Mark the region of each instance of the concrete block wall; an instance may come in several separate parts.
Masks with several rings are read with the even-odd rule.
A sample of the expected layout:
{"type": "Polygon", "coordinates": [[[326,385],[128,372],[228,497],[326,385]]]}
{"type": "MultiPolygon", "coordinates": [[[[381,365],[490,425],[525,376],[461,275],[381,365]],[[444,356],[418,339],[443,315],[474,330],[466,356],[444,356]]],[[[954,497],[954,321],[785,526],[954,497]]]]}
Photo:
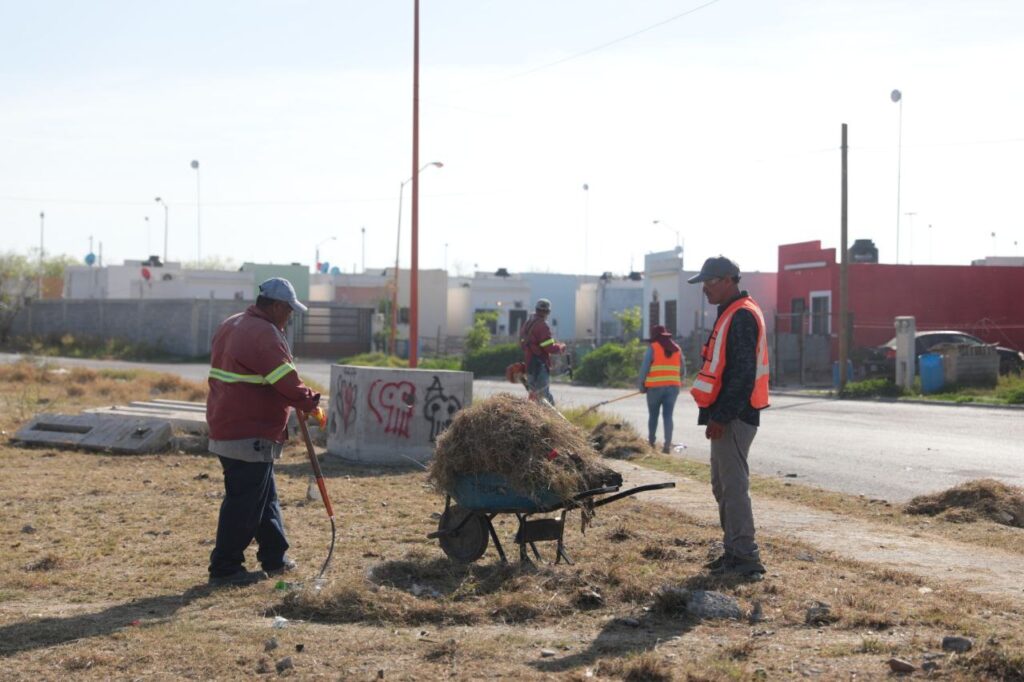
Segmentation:
{"type": "Polygon", "coordinates": [[[376,465],[407,466],[411,461],[424,463],[432,457],[436,438],[450,423],[456,412],[472,402],[472,373],[455,371],[391,369],[335,365],[331,369],[330,402],[327,447],[329,453],[353,461],[376,465]]]}
{"type": "Polygon", "coordinates": [[[151,300],[133,300],[92,299],[88,300],[73,300],[35,301],[19,312],[11,329],[14,337],[45,337],[71,334],[78,338],[109,339],[114,338],[134,343],[143,343],[174,355],[193,357],[208,354],[213,332],[223,319],[246,308],[251,302],[232,300],[177,299],[151,300]]]}

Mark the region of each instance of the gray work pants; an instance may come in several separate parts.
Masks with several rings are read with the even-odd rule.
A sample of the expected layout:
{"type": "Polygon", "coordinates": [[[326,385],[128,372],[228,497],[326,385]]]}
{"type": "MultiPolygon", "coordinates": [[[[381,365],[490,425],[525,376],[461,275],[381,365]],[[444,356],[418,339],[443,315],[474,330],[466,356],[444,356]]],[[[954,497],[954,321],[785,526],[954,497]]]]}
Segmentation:
{"type": "Polygon", "coordinates": [[[723,530],[725,552],[743,561],[759,559],[758,547],[755,541],[755,531],[749,489],[749,477],[748,454],[758,428],[736,419],[726,424],[723,438],[711,441],[711,481],[713,494],[718,504],[721,526],[723,530]]]}

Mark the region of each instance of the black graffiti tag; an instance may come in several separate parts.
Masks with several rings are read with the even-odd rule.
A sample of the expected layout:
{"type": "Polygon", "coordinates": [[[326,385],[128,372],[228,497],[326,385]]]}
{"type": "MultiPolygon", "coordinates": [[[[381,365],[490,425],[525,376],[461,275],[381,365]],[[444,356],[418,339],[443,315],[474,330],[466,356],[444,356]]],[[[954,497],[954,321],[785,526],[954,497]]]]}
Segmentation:
{"type": "Polygon", "coordinates": [[[434,442],[439,434],[451,424],[454,415],[462,406],[460,401],[454,396],[445,394],[439,377],[435,375],[432,384],[427,388],[424,405],[424,416],[430,424],[430,441],[434,442]]]}

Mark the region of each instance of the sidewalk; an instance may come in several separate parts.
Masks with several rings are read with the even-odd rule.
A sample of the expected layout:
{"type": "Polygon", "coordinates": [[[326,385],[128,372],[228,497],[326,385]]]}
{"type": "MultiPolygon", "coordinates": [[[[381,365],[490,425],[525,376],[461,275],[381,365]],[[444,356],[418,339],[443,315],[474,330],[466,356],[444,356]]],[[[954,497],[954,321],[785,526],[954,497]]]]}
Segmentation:
{"type": "MultiPolygon", "coordinates": [[[[936,589],[939,581],[954,583],[959,587],[982,595],[1006,598],[1024,608],[1024,559],[1020,555],[952,541],[941,537],[906,531],[891,525],[876,524],[763,497],[752,499],[758,533],[792,538],[845,558],[915,574],[929,581],[929,586],[936,589]]],[[[605,463],[619,471],[624,477],[623,488],[675,480],[676,488],[643,493],[643,501],[659,504],[717,526],[719,522],[717,509],[709,485],[640,466],[632,462],[604,459],[605,463]]]]}

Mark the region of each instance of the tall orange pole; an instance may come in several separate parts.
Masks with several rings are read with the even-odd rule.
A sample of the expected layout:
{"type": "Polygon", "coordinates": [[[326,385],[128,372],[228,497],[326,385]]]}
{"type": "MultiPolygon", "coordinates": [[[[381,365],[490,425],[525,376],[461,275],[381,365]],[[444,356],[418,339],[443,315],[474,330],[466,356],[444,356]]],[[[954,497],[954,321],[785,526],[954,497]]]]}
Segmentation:
{"type": "Polygon", "coordinates": [[[418,203],[419,189],[418,185],[419,153],[418,143],[419,103],[419,0],[414,0],[414,63],[413,86],[413,139],[412,162],[412,199],[411,208],[412,216],[411,239],[410,299],[409,368],[416,368],[418,364],[418,203]]]}

